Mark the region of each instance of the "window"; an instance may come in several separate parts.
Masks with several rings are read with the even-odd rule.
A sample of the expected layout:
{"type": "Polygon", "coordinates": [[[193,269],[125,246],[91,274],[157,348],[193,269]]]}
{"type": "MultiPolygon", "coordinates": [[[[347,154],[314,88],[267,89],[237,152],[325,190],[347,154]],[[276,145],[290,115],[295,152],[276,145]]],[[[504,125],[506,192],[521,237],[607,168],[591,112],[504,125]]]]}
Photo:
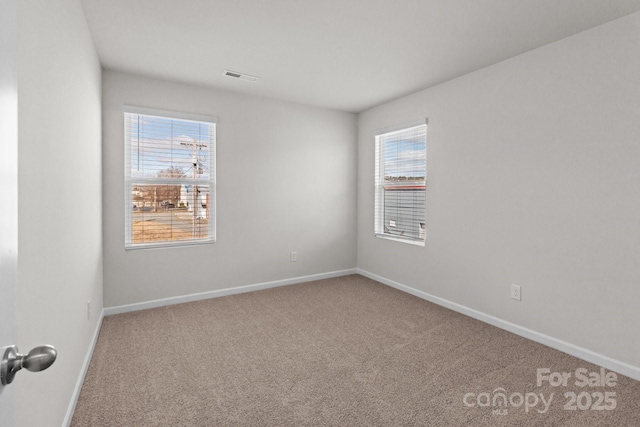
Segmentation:
{"type": "Polygon", "coordinates": [[[397,128],[378,132],[375,137],[375,232],[376,236],[396,239],[415,244],[424,245],[426,234],[425,226],[426,198],[426,119],[418,123],[414,123],[397,128]]]}
{"type": "Polygon", "coordinates": [[[127,249],[207,243],[215,242],[215,119],[210,117],[200,117],[142,109],[135,107],[126,107],[124,114],[125,130],[125,245],[127,249]]]}

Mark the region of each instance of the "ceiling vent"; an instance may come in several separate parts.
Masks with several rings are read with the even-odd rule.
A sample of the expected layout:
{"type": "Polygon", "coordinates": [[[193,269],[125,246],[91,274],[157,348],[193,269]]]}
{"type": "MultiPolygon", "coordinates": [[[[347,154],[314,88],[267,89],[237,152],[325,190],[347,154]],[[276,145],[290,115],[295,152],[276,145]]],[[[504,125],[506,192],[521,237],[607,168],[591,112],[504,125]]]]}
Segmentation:
{"type": "Polygon", "coordinates": [[[256,82],[259,78],[260,77],[253,76],[235,71],[225,70],[224,75],[234,78],[250,82],[256,82]]]}

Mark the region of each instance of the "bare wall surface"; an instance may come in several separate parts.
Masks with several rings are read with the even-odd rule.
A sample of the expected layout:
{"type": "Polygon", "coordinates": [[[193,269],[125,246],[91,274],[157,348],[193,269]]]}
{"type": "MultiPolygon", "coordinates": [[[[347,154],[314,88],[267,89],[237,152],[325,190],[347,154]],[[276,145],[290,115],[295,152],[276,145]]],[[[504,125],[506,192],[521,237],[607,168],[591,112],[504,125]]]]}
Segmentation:
{"type": "Polygon", "coordinates": [[[367,111],[359,116],[358,175],[358,268],[635,366],[640,366],[640,341],[636,338],[640,315],[636,302],[640,301],[640,220],[640,120],[640,55],[640,14],[636,13],[438,86],[367,111]],[[428,116],[427,242],[423,248],[373,237],[374,130],[428,116]],[[510,299],[509,288],[511,283],[522,285],[522,302],[510,299]]]}
{"type": "Polygon", "coordinates": [[[356,116],[352,114],[141,77],[107,70],[103,76],[103,133],[105,280],[105,307],[109,307],[214,290],[354,268],[356,264],[356,116]],[[123,104],[217,117],[217,241],[214,245],[124,251],[124,177],[123,104]],[[297,251],[298,262],[290,262],[290,251],[297,251]]]}
{"type": "Polygon", "coordinates": [[[37,374],[20,372],[14,383],[16,394],[16,426],[61,426],[63,421],[99,318],[102,301],[101,135],[101,69],[93,47],[80,4],[77,0],[21,0],[18,4],[18,266],[16,293],[16,343],[23,354],[39,344],[52,344],[58,349],[58,360],[47,370],[37,374]],[[87,303],[91,299],[94,309],[89,319],[87,312],[87,303]]]}

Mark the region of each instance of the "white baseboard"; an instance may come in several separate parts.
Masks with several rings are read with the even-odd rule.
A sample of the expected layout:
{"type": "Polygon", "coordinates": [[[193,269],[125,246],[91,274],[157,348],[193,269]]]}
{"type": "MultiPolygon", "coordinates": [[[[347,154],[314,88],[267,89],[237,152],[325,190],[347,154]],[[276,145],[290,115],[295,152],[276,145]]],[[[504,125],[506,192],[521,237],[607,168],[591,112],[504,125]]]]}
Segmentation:
{"type": "Polygon", "coordinates": [[[357,268],[312,275],[261,283],[199,293],[160,299],[137,303],[104,308],[104,315],[106,316],[148,309],[207,299],[237,294],[272,288],[294,284],[343,276],[357,273],[357,268]]]}
{"type": "Polygon", "coordinates": [[[547,346],[618,373],[640,381],[640,367],[631,365],[623,362],[547,335],[512,323],[445,299],[432,295],[358,268],[357,273],[371,279],[439,305],[502,329],[547,346]]]}
{"type": "Polygon", "coordinates": [[[98,338],[104,316],[104,310],[102,310],[98,321],[90,344],[84,359],[79,376],[76,383],[62,426],[67,427],[70,425],[76,406],[92,357],[98,338]]]}

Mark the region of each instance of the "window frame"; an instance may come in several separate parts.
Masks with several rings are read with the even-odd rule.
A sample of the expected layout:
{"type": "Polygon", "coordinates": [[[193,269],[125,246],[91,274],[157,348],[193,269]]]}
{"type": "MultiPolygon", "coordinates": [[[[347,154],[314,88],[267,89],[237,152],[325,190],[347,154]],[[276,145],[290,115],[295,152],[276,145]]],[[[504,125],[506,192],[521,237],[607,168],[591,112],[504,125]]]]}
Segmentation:
{"type": "MultiPolygon", "coordinates": [[[[425,246],[427,235],[426,228],[427,196],[426,192],[427,180],[427,142],[428,120],[426,118],[380,129],[374,132],[374,236],[380,238],[423,247],[425,246]],[[384,135],[412,129],[420,126],[425,126],[424,130],[425,134],[424,163],[424,202],[425,204],[422,221],[418,221],[418,228],[420,223],[424,224],[424,238],[414,238],[385,232],[385,182],[384,159],[382,159],[383,143],[382,139],[384,135]]],[[[422,232],[418,229],[418,236],[422,232]]]]}
{"type": "MultiPolygon", "coordinates": [[[[216,224],[217,220],[216,209],[217,205],[216,200],[217,117],[202,115],[125,105],[123,109],[124,173],[125,201],[125,250],[133,250],[157,248],[172,248],[214,244],[216,240],[216,224]],[[131,153],[131,140],[128,136],[127,119],[128,114],[147,116],[173,120],[187,121],[208,124],[210,128],[209,157],[209,178],[178,178],[144,177],[132,177],[132,169],[130,165],[131,153]],[[132,210],[133,202],[133,185],[162,185],[164,184],[173,185],[207,185],[209,189],[208,212],[208,234],[206,238],[201,238],[178,240],[167,240],[155,242],[133,243],[133,214],[132,210]]],[[[171,166],[167,162],[167,167],[171,166]]]]}

